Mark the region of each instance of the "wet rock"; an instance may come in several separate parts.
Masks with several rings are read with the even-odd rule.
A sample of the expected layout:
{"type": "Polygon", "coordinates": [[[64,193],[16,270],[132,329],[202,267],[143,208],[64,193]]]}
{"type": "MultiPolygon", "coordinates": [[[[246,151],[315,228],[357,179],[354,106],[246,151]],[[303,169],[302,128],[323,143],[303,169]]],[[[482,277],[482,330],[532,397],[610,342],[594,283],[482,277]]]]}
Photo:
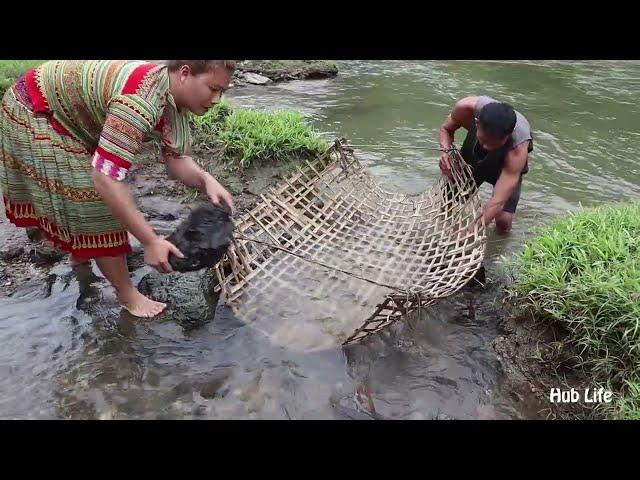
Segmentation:
{"type": "Polygon", "coordinates": [[[455,420],[455,418],[443,413],[440,413],[433,419],[438,420],[455,420]]]}
{"type": "Polygon", "coordinates": [[[29,244],[29,240],[24,228],[20,228],[16,227],[7,220],[2,220],[0,223],[0,260],[9,260],[21,255],[25,246],[29,244]]]}
{"type": "Polygon", "coordinates": [[[0,260],[8,261],[12,261],[19,258],[33,263],[39,266],[49,266],[63,259],[67,253],[56,248],[52,243],[45,239],[41,231],[36,227],[24,228],[15,227],[7,221],[2,221],[0,224],[0,260]]]}
{"type": "Polygon", "coordinates": [[[200,325],[213,319],[219,295],[212,292],[215,278],[206,271],[163,274],[154,271],[143,277],[138,287],[141,292],[158,301],[165,302],[169,305],[165,314],[180,324],[193,326],[200,325]]]}
{"type": "Polygon", "coordinates": [[[134,271],[145,266],[143,245],[134,237],[132,235],[130,238],[131,242],[132,252],[127,255],[128,268],[130,272],[134,271]]]}
{"type": "Polygon", "coordinates": [[[179,258],[171,253],[169,261],[174,270],[180,272],[189,272],[212,267],[218,263],[226,251],[231,241],[231,237],[234,226],[228,211],[207,202],[195,209],[176,229],[168,238],[183,254],[185,258],[179,258]]]}
{"type": "Polygon", "coordinates": [[[62,260],[67,254],[67,253],[57,248],[50,242],[46,241],[34,246],[34,247],[29,250],[29,261],[39,266],[49,266],[62,260]]]}
{"type": "Polygon", "coordinates": [[[192,414],[195,416],[204,416],[208,414],[209,410],[209,408],[205,405],[197,405],[192,409],[192,414]]]}
{"type": "Polygon", "coordinates": [[[209,379],[201,385],[200,394],[203,398],[209,399],[213,399],[217,396],[222,396],[220,391],[226,382],[230,375],[226,372],[222,372],[209,379]]]}
{"type": "Polygon", "coordinates": [[[334,77],[338,74],[338,70],[337,65],[332,62],[313,60],[247,60],[239,63],[238,70],[243,73],[245,77],[250,73],[256,73],[262,76],[266,77],[275,82],[293,80],[320,79],[334,77]]]}
{"type": "Polygon", "coordinates": [[[147,371],[146,374],[146,380],[147,384],[153,387],[158,387],[160,383],[160,378],[158,374],[152,371],[147,371]]]}
{"type": "Polygon", "coordinates": [[[172,392],[178,397],[180,397],[186,395],[191,394],[193,386],[190,384],[192,383],[187,380],[185,380],[173,387],[172,392]]]}
{"type": "MultiPolygon", "coordinates": [[[[186,255],[190,252],[190,257],[185,259],[179,259],[171,254],[170,261],[175,271],[187,272],[213,266],[217,263],[228,246],[224,246],[225,234],[233,225],[227,212],[211,204],[206,204],[190,213],[188,218],[176,227],[176,220],[189,209],[185,206],[156,197],[149,197],[143,203],[150,203],[149,207],[142,210],[151,218],[150,222],[159,235],[169,235],[169,239],[186,255]],[[152,204],[159,201],[157,206],[152,204]]],[[[127,259],[130,272],[145,266],[143,246],[135,238],[131,237],[132,250],[127,259]]]]}
{"type": "Polygon", "coordinates": [[[24,246],[10,245],[4,248],[0,252],[0,260],[9,261],[19,257],[24,253],[24,246]]]}
{"type": "Polygon", "coordinates": [[[45,239],[45,238],[41,230],[37,227],[25,227],[25,232],[27,236],[30,241],[36,243],[45,239]]]}
{"type": "Polygon", "coordinates": [[[17,282],[18,287],[14,295],[15,298],[29,298],[34,300],[46,298],[50,296],[52,291],[52,288],[58,276],[54,274],[50,274],[44,278],[36,278],[32,280],[17,282]]]}
{"type": "Polygon", "coordinates": [[[148,217],[161,220],[169,221],[176,220],[189,209],[186,206],[171,200],[156,196],[146,196],[139,199],[140,208],[148,217]]]}
{"type": "Polygon", "coordinates": [[[246,72],[244,75],[244,79],[247,83],[257,85],[264,85],[272,82],[272,80],[267,77],[260,75],[256,73],[246,72]]]}

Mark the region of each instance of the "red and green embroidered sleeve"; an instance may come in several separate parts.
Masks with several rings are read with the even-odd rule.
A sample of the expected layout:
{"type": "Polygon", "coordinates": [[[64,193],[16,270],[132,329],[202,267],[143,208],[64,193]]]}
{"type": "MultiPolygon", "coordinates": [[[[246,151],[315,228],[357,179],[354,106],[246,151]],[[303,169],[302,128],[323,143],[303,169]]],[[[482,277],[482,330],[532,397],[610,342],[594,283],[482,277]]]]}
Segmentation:
{"type": "Polygon", "coordinates": [[[155,130],[162,129],[166,123],[165,116],[169,86],[169,82],[166,67],[162,67],[152,64],[144,64],[134,70],[127,81],[120,95],[113,96],[108,103],[105,121],[93,159],[92,165],[106,175],[120,181],[124,179],[141,147],[143,140],[155,130]]]}

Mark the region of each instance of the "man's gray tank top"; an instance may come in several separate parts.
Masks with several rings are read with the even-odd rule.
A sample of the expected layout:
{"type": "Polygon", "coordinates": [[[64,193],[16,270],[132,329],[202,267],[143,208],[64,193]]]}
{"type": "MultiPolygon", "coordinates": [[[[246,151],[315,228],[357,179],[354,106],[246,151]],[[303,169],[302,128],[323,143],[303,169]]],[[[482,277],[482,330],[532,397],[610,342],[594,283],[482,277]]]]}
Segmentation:
{"type": "MultiPolygon", "coordinates": [[[[493,185],[496,183],[501,173],[505,157],[509,151],[526,141],[530,141],[528,149],[530,153],[533,149],[533,144],[530,125],[528,121],[520,112],[516,111],[516,125],[509,139],[504,146],[496,150],[489,152],[481,159],[478,152],[482,149],[477,141],[475,120],[468,132],[460,151],[463,158],[473,168],[475,180],[478,185],[485,181],[493,185]]],[[[487,104],[497,102],[497,100],[487,96],[480,96],[475,109],[475,115],[476,119],[481,109],[487,104]]],[[[521,173],[524,174],[528,172],[528,163],[521,173]]]]}

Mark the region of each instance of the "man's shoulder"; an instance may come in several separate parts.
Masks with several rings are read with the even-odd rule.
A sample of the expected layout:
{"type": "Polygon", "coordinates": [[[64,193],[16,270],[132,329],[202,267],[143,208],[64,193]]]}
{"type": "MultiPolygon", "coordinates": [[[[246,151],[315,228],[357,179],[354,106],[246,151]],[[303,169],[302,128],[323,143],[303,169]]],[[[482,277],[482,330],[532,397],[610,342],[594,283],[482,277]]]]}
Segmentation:
{"type": "Polygon", "coordinates": [[[526,117],[522,114],[516,110],[516,117],[517,119],[515,128],[511,136],[513,149],[517,146],[526,141],[532,140],[531,129],[530,123],[526,117]]]}
{"type": "Polygon", "coordinates": [[[487,95],[480,95],[471,98],[475,98],[475,112],[477,116],[481,110],[487,105],[491,103],[500,103],[500,101],[494,98],[487,95]]]}

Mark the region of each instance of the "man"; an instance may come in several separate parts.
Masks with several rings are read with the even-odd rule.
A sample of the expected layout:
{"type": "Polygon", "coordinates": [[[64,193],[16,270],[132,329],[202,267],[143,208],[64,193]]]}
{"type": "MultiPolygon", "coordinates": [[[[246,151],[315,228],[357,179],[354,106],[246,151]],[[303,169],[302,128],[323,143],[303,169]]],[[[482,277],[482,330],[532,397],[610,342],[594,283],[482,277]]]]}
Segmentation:
{"type": "MultiPolygon", "coordinates": [[[[460,151],[462,157],[473,169],[474,177],[478,186],[486,181],[494,186],[492,197],[483,208],[484,223],[488,226],[494,219],[499,233],[506,233],[511,230],[513,218],[520,197],[522,177],[528,170],[528,154],[534,149],[529,123],[525,117],[508,104],[499,102],[488,96],[473,96],[464,98],[458,101],[440,130],[440,145],[442,150],[449,150],[453,142],[455,131],[463,126],[468,132],[460,151]]],[[[445,176],[451,176],[451,160],[446,152],[440,157],[440,169],[445,176]]]]}

